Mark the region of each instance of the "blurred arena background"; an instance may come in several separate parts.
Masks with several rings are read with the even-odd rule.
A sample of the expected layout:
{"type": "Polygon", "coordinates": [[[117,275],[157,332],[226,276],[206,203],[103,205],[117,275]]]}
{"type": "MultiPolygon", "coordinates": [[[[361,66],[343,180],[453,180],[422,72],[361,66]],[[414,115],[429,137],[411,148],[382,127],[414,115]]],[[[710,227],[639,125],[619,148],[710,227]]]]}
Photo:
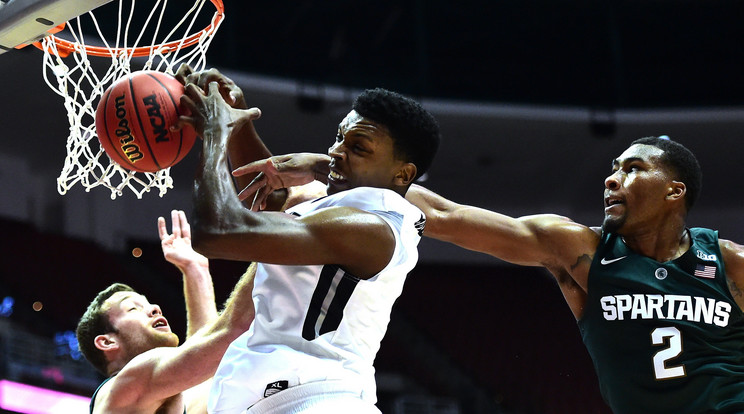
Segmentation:
{"type": "MultiPolygon", "coordinates": [[[[635,137],[667,134],[697,154],[705,175],[702,196],[688,223],[719,229],[723,238],[744,241],[741,156],[744,151],[744,66],[742,2],[712,0],[576,1],[310,1],[243,2],[226,0],[226,19],[207,55],[208,65],[219,68],[242,87],[250,104],[260,107],[264,115],[255,125],[273,152],[325,151],[357,91],[382,86],[419,99],[439,119],[445,140],[424,185],[454,200],[518,216],[552,211],[588,225],[601,224],[603,182],[612,161],[635,137]]],[[[43,83],[40,50],[27,48],[0,55],[0,135],[0,230],[0,412],[68,412],[91,394],[101,379],[78,354],[72,330],[95,293],[115,280],[128,283],[159,305],[181,338],[185,329],[180,273],[162,259],[155,222],[175,208],[190,211],[190,190],[199,148],[171,170],[175,188],[161,198],[154,191],[139,200],[129,193],[112,201],[107,190],[73,188],[65,197],[56,193],[56,178],[63,163],[68,125],[60,98],[43,83]],[[41,388],[84,398],[43,411],[26,411],[8,402],[29,392],[41,406],[41,388]]],[[[385,414],[576,413],[610,413],[601,399],[591,362],[582,344],[576,324],[552,278],[543,269],[523,268],[425,239],[420,246],[421,259],[397,305],[377,362],[380,407],[385,414]]],[[[214,260],[212,270],[219,301],[223,301],[246,264],[214,260]]]]}

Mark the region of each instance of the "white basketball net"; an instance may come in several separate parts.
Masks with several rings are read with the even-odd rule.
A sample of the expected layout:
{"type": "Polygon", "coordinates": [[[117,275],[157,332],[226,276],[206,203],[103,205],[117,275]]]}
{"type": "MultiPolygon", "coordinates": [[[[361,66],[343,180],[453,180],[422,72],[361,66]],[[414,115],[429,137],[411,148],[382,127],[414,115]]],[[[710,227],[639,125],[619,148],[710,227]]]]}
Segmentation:
{"type": "MultiPolygon", "coordinates": [[[[46,37],[42,42],[44,54],[43,60],[45,81],[53,91],[63,97],[70,126],[66,147],[67,154],[63,168],[57,180],[58,192],[63,195],[78,182],[87,190],[101,186],[110,189],[112,199],[122,195],[127,188],[139,198],[153,188],[158,188],[160,198],[174,185],[169,168],[153,173],[138,173],[124,169],[108,157],[99,144],[95,129],[95,113],[97,104],[104,91],[116,80],[132,72],[132,61],[142,65],[141,69],[156,70],[173,74],[182,63],[187,63],[196,70],[203,70],[206,64],[206,52],[222,19],[219,19],[213,30],[202,33],[197,43],[190,47],[162,48],[163,43],[183,40],[203,27],[193,27],[207,0],[197,0],[180,21],[172,28],[161,28],[168,1],[161,0],[140,1],[150,11],[145,24],[138,29],[131,28],[137,0],[119,0],[118,26],[115,39],[107,38],[102,33],[93,11],[68,22],[64,31],[56,36],[75,43],[75,52],[66,57],[64,51],[60,52],[51,36],[46,37]],[[92,66],[85,44],[104,47],[110,51],[107,57],[94,56],[96,69],[92,66]],[[140,58],[133,57],[134,47],[148,47],[149,56],[140,58]],[[93,25],[98,36],[86,39],[90,31],[83,35],[82,25],[93,25]],[[107,69],[103,67],[107,60],[111,61],[107,69]],[[144,40],[146,32],[149,39],[144,40]]],[[[182,8],[184,0],[176,0],[182,8]]],[[[137,10],[141,17],[143,12],[137,10]]]]}

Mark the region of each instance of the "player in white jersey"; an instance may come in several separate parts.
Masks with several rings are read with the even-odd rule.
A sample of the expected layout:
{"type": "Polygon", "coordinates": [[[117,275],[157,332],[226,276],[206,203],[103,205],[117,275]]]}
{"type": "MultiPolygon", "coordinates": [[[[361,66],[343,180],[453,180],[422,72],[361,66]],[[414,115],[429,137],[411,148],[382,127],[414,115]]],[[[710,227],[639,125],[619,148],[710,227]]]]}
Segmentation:
{"type": "Polygon", "coordinates": [[[245,408],[253,402],[282,390],[302,384],[334,380],[340,386],[371,404],[375,402],[375,389],[373,361],[386,330],[394,301],[401,293],[406,276],[415,264],[418,256],[416,247],[420,238],[417,227],[424,221],[421,212],[391,190],[362,187],[301,204],[287,212],[301,216],[335,206],[347,206],[378,214],[392,228],[396,241],[395,251],[389,264],[373,278],[362,280],[346,272],[336,265],[288,266],[262,264],[258,265],[256,287],[253,293],[258,316],[251,329],[231,344],[222,360],[213,389],[217,399],[210,405],[214,408],[223,406],[245,408]]]}
{"type": "MultiPolygon", "coordinates": [[[[402,198],[412,182],[429,167],[439,143],[439,128],[434,118],[415,101],[384,89],[367,90],[357,97],[349,114],[341,121],[336,138],[327,155],[314,154],[274,157],[260,164],[266,167],[296,161],[307,167],[281,185],[266,185],[271,189],[304,184],[318,177],[327,182],[328,197],[298,205],[289,213],[255,212],[243,207],[233,185],[226,153],[230,140],[239,139],[258,110],[239,110],[229,106],[218,83],[210,83],[208,90],[186,83],[187,97],[183,101],[193,115],[184,119],[198,130],[205,142],[194,186],[194,247],[207,257],[261,262],[254,292],[256,307],[256,325],[232,344],[220,364],[208,405],[212,413],[267,412],[285,413],[330,412],[376,412],[373,361],[388,323],[392,306],[401,291],[405,277],[417,260],[416,248],[424,222],[423,214],[402,198]]],[[[258,194],[258,204],[262,205],[267,191],[258,194]]]]}

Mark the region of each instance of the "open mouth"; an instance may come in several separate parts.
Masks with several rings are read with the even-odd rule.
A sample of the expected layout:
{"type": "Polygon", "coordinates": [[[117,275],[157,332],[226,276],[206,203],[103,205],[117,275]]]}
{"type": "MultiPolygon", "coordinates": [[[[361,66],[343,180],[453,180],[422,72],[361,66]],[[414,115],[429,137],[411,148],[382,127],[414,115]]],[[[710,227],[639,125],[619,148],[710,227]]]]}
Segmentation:
{"type": "Polygon", "coordinates": [[[611,207],[615,205],[622,204],[623,204],[623,201],[621,199],[617,198],[608,198],[606,199],[605,200],[605,206],[607,207],[611,207]]]}
{"type": "Polygon", "coordinates": [[[344,181],[345,179],[345,177],[336,171],[335,170],[331,170],[327,177],[333,181],[344,181]]]}
{"type": "Polygon", "coordinates": [[[157,329],[160,328],[168,328],[168,324],[166,319],[162,317],[161,317],[157,319],[156,319],[152,326],[157,329]]]}
{"type": "Polygon", "coordinates": [[[607,196],[609,197],[605,197],[604,201],[605,211],[607,212],[613,210],[617,206],[619,206],[624,205],[624,201],[622,198],[614,196],[607,196]]]}

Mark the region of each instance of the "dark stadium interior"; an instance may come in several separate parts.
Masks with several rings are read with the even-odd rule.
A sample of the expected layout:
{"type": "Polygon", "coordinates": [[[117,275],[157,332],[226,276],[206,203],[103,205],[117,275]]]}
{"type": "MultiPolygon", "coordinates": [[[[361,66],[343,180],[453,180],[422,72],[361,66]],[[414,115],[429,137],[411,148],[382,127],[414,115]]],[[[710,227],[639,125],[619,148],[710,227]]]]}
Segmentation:
{"type": "MultiPolygon", "coordinates": [[[[690,217],[691,225],[719,228],[724,237],[744,242],[743,193],[739,191],[744,137],[744,57],[741,1],[646,0],[642,1],[537,0],[479,1],[310,1],[245,2],[226,0],[226,19],[209,51],[209,64],[231,74],[288,79],[298,88],[289,106],[280,99],[254,95],[265,116],[257,125],[275,152],[324,151],[348,102],[338,105],[322,93],[329,84],[349,92],[379,85],[432,103],[445,102],[435,113],[442,123],[444,140],[426,185],[450,198],[515,215],[554,211],[593,226],[601,220],[601,190],[611,162],[633,138],[667,133],[697,153],[706,178],[702,198],[690,217]],[[497,121],[481,122],[479,116],[447,111],[459,104],[478,109],[497,107],[497,121]],[[575,111],[589,115],[586,122],[560,118],[575,111]],[[513,120],[504,114],[517,107],[513,120]],[[544,110],[546,118],[530,118],[544,110]]],[[[422,257],[394,311],[390,328],[377,360],[380,405],[385,413],[405,413],[394,407],[402,395],[428,397],[443,404],[454,401],[461,413],[610,413],[600,398],[595,374],[573,318],[552,278],[543,269],[520,267],[425,240],[421,244],[422,257]]],[[[64,156],[65,115],[59,98],[43,83],[40,51],[30,48],[0,54],[2,146],[0,152],[1,213],[18,204],[35,213],[0,216],[2,262],[0,298],[14,297],[14,313],[5,317],[16,329],[46,338],[73,328],[93,295],[113,281],[127,282],[162,307],[173,328],[182,334],[185,328],[180,274],[163,260],[155,228],[156,214],[167,215],[170,208],[191,208],[176,201],[150,194],[142,200],[108,200],[108,194],[98,197],[106,207],[86,210],[86,202],[66,203],[64,197],[81,200],[95,196],[78,188],[65,197],[56,193],[54,180],[64,156]],[[131,216],[131,226],[148,223],[136,236],[124,232],[116,250],[97,242],[94,234],[106,233],[105,209],[131,216]],[[44,197],[17,198],[18,186],[38,188],[44,197]],[[18,183],[19,164],[40,176],[18,183]],[[85,218],[88,213],[95,224],[70,223],[70,217],[85,218]],[[31,310],[34,300],[44,303],[41,313],[31,310]],[[133,247],[143,248],[142,257],[132,257],[133,247]]],[[[219,302],[224,300],[246,264],[213,260],[212,267],[219,302]]],[[[41,364],[22,376],[30,383],[86,395],[91,393],[89,382],[66,382],[43,374],[41,364]]],[[[197,148],[172,171],[179,189],[188,192],[198,154],[197,148]]],[[[9,376],[6,354],[0,366],[0,378],[9,376]]]]}

